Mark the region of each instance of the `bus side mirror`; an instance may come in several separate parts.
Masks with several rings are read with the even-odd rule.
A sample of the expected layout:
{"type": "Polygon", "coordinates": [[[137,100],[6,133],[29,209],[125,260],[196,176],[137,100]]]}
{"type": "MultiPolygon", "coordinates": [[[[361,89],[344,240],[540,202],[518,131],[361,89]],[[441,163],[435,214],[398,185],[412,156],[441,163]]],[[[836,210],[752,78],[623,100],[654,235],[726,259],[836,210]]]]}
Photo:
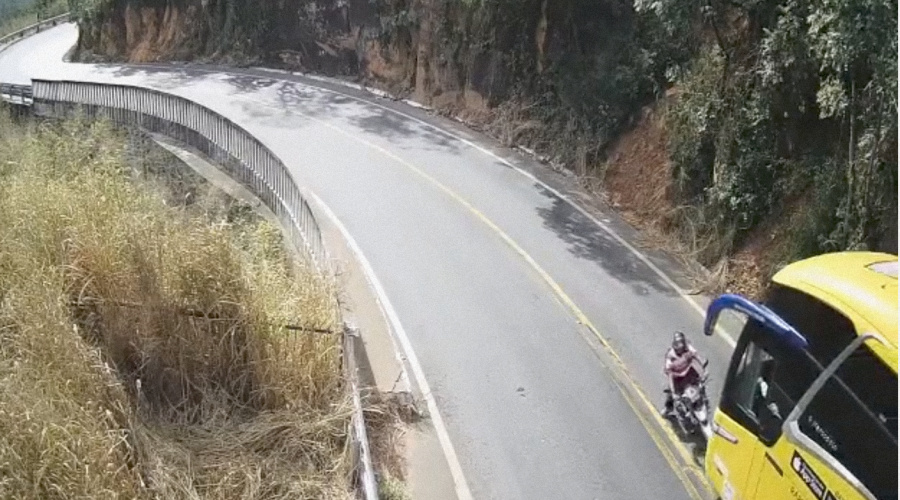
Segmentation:
{"type": "Polygon", "coordinates": [[[786,343],[793,348],[804,349],[808,346],[807,340],[795,329],[765,305],[759,304],[743,296],[735,294],[723,294],[717,298],[709,305],[704,325],[704,334],[708,336],[713,335],[722,312],[726,310],[732,310],[762,325],[764,329],[773,334],[781,341],[786,343]]]}

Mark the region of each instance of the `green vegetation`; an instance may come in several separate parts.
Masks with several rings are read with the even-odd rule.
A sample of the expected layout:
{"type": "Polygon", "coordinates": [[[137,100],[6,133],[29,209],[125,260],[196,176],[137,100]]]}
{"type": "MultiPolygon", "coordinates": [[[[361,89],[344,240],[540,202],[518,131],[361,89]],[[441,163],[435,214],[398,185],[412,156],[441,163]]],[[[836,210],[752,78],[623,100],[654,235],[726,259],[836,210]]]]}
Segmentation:
{"type": "Polygon", "coordinates": [[[348,434],[351,406],[341,374],[340,336],[284,329],[286,325],[337,330],[339,321],[332,282],[287,259],[279,231],[187,172],[161,175],[178,165],[145,142],[113,131],[105,123],[15,124],[0,116],[0,325],[0,498],[351,498],[348,434]]]}
{"type": "Polygon", "coordinates": [[[379,479],[378,486],[378,494],[380,499],[387,500],[410,500],[410,498],[406,491],[406,487],[402,482],[387,473],[379,479]]]}
{"type": "Polygon", "coordinates": [[[691,6],[677,0],[661,0],[644,7],[663,22],[670,42],[695,55],[687,63],[670,67],[679,96],[668,106],[667,120],[678,201],[702,208],[707,229],[726,245],[706,257],[707,264],[720,257],[770,217],[793,217],[791,238],[778,257],[787,260],[827,251],[873,248],[896,250],[897,170],[897,1],[835,0],[814,3],[803,0],[716,0],[691,6]],[[705,37],[711,41],[692,48],[683,43],[705,37]]]}
{"type": "Polygon", "coordinates": [[[397,52],[416,53],[418,68],[426,56],[425,71],[417,70],[414,83],[430,85],[439,93],[455,89],[474,90],[487,97],[492,109],[486,127],[505,143],[527,145],[586,179],[603,177],[605,156],[612,141],[635,123],[642,107],[657,102],[664,111],[672,166],[671,213],[659,214],[667,231],[705,265],[718,264],[761,232],[778,228],[786,241],[769,251],[767,274],[783,262],[822,252],[849,249],[878,249],[896,252],[897,174],[897,2],[893,0],[711,0],[701,3],[678,0],[638,0],[630,5],[607,1],[573,0],[558,2],[499,0],[414,4],[406,0],[380,1],[382,25],[379,39],[397,52]],[[452,75],[449,82],[439,80],[444,73],[452,75]]]}
{"type": "Polygon", "coordinates": [[[67,0],[12,0],[5,3],[0,4],[0,37],[36,23],[41,20],[49,18],[65,13],[68,9],[67,0]]]}
{"type": "Polygon", "coordinates": [[[35,0],[6,0],[0,4],[0,19],[11,17],[16,14],[33,6],[35,0]]]}
{"type": "Polygon", "coordinates": [[[439,58],[457,60],[477,54],[480,46],[500,51],[512,82],[498,106],[513,113],[493,126],[509,142],[530,144],[582,175],[601,175],[606,145],[630,124],[638,109],[662,97],[663,90],[671,88],[677,97],[665,100],[670,159],[673,165],[674,205],[683,207],[669,224],[672,235],[693,235],[687,243],[704,264],[712,265],[739,248],[766,221],[789,226],[789,238],[773,257],[772,265],[821,252],[849,249],[884,249],[896,252],[897,165],[897,1],[833,0],[815,3],[804,0],[712,0],[700,3],[677,0],[637,1],[634,10],[604,2],[574,0],[541,6],[541,14],[535,15],[539,2],[480,1],[468,3],[467,23],[457,27],[458,16],[449,16],[438,40],[445,48],[439,58]],[[514,34],[540,32],[540,19],[547,21],[547,49],[535,50],[535,38],[514,34]]]}

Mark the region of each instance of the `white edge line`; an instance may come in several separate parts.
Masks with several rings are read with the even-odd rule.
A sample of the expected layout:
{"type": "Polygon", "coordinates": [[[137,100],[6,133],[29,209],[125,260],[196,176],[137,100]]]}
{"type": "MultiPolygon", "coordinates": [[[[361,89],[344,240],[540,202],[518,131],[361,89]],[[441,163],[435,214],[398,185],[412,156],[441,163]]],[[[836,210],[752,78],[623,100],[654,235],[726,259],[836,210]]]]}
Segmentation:
{"type": "MultiPolygon", "coordinates": [[[[323,91],[341,95],[404,117],[431,129],[455,139],[472,148],[497,160],[546,189],[585,216],[613,238],[618,243],[628,250],[650,269],[691,306],[703,319],[706,315],[704,308],[699,304],[644,254],[606,224],[598,219],[581,206],[559,191],[529,172],[482,146],[453,132],[401,111],[376,102],[334,90],[318,87],[323,91]]],[[[292,72],[291,74],[312,80],[332,84],[366,92],[377,97],[390,97],[385,91],[370,88],[337,79],[302,73],[292,72]]],[[[717,325],[714,332],[733,349],[736,345],[736,340],[721,327],[717,325]]],[[[400,101],[412,107],[430,111],[430,107],[408,99],[400,101]]],[[[534,152],[523,147],[528,154],[534,152]]],[[[457,118],[458,123],[464,123],[457,118]]],[[[270,71],[263,68],[259,70],[270,71]]]]}
{"type": "MultiPolygon", "coordinates": [[[[644,254],[606,224],[598,219],[577,203],[536,176],[490,150],[456,133],[399,110],[381,104],[372,100],[344,93],[337,90],[310,85],[324,92],[340,95],[377,108],[399,115],[452,138],[497,160],[533,181],[565,202],[594,223],[621,245],[627,249],[659,277],[695,310],[703,319],[706,315],[704,308],[699,304],[644,254]]],[[[264,72],[286,73],[315,81],[322,82],[366,92],[377,97],[390,97],[386,92],[333,78],[297,72],[288,72],[263,68],[250,68],[264,72]]],[[[733,349],[737,341],[718,324],[714,330],[715,334],[733,349]]],[[[191,70],[213,74],[218,73],[242,74],[239,72],[228,70],[217,70],[202,68],[191,68],[191,70]]],[[[428,111],[429,107],[407,99],[402,102],[413,107],[428,111]]],[[[154,65],[163,68],[169,68],[169,65],[154,65]]],[[[455,119],[460,123],[464,124],[461,120],[455,119]]]]}
{"type": "MultiPolygon", "coordinates": [[[[362,267],[367,279],[374,290],[395,334],[399,340],[427,406],[440,443],[452,475],[458,498],[462,500],[470,500],[472,497],[453,446],[420,364],[399,319],[370,264],[348,231],[330,209],[316,194],[310,193],[317,204],[340,231],[362,267]]],[[[703,308],[646,256],[617,233],[578,204],[534,175],[493,152],[455,133],[398,110],[359,97],[320,87],[323,91],[341,95],[405,117],[429,128],[449,136],[497,160],[537,183],[571,206],[594,223],[632,253],[686,301],[702,317],[706,317],[703,308]]],[[[378,96],[389,96],[383,91],[319,76],[299,73],[289,73],[309,79],[356,89],[378,96]]],[[[718,326],[715,333],[733,349],[736,344],[735,339],[718,326]]],[[[407,105],[429,110],[427,106],[407,100],[403,100],[407,105]]],[[[237,73],[233,71],[204,70],[208,73],[237,73]]],[[[274,70],[259,68],[269,72],[274,70]]],[[[195,71],[204,69],[190,68],[195,71]]]]}
{"type": "MultiPolygon", "coordinates": [[[[664,272],[645,255],[606,224],[598,219],[568,197],[536,176],[484,147],[451,131],[442,128],[416,117],[395,109],[370,101],[328,89],[321,89],[327,92],[337,93],[403,116],[429,128],[449,136],[497,160],[540,185],[571,206],[594,223],[634,255],[686,301],[701,317],[705,319],[705,312],[702,306],[692,298],[664,272]]],[[[721,328],[717,327],[715,333],[733,349],[736,344],[735,339],[721,328]]],[[[426,107],[418,103],[414,104],[408,101],[404,101],[406,104],[425,109],[426,107]]]]}
{"type": "MultiPolygon", "coordinates": [[[[701,317],[705,318],[705,310],[667,275],[646,256],[606,224],[599,220],[570,198],[529,172],[482,146],[453,132],[401,111],[380,104],[376,102],[334,90],[318,87],[323,91],[341,95],[399,115],[451,137],[497,160],[540,185],[571,206],[594,223],[634,255],[686,301],[701,317]]],[[[262,68],[251,68],[256,70],[295,75],[313,80],[359,90],[380,97],[389,97],[387,93],[379,89],[370,88],[337,79],[302,73],[262,68]]],[[[736,340],[722,328],[717,325],[714,332],[733,349],[736,345],[736,340]]],[[[354,247],[355,243],[335,216],[324,204],[320,203],[328,215],[354,247]]],[[[352,249],[364,265],[364,270],[371,271],[365,258],[357,247],[352,249]]],[[[410,106],[427,110],[431,108],[407,99],[402,101],[410,106]]],[[[227,73],[240,74],[239,72],[227,71],[204,70],[208,73],[227,73]]],[[[405,338],[400,323],[396,322],[398,336],[405,338]]],[[[380,289],[377,279],[372,272],[373,287],[380,289]]],[[[404,346],[407,356],[413,355],[411,349],[404,346]]],[[[386,302],[383,307],[391,309],[390,304],[386,302]]],[[[424,393],[426,388],[420,383],[420,387],[424,393]]],[[[411,366],[418,366],[417,361],[414,365],[411,358],[411,366]]],[[[396,318],[389,318],[393,324],[396,318]]],[[[414,373],[418,382],[419,374],[414,373]]],[[[424,382],[423,375],[420,382],[424,382]]],[[[380,295],[384,295],[382,289],[380,295]]],[[[191,68],[196,70],[201,68],[191,68]]]]}
{"type": "MultiPolygon", "coordinates": [[[[391,325],[393,333],[399,341],[424,399],[450,471],[458,500],[472,500],[472,496],[448,433],[420,364],[403,327],[381,284],[363,253],[347,230],[326,204],[314,193],[310,192],[311,197],[342,234],[362,267],[365,275],[391,325]]],[[[501,162],[546,189],[585,216],[633,254],[685,300],[701,317],[706,318],[704,309],[645,255],[627,241],[606,224],[595,217],[565,195],[534,175],[484,147],[455,133],[403,112],[360,97],[325,88],[317,87],[322,91],[344,96],[407,118],[426,127],[453,138],[501,162]]],[[[314,75],[292,74],[313,80],[363,91],[377,96],[383,92],[358,85],[314,75]]],[[[714,332],[733,349],[736,344],[734,338],[717,325],[714,332]]],[[[229,73],[229,71],[199,69],[203,73],[229,73]]],[[[412,106],[427,109],[424,105],[412,106]]],[[[411,101],[403,100],[409,106],[411,101]]]]}
{"type": "MultiPolygon", "coordinates": [[[[529,172],[482,146],[453,132],[409,114],[371,100],[323,87],[315,87],[322,91],[339,95],[399,115],[452,138],[497,160],[538,184],[575,209],[594,223],[634,255],[669,286],[697,312],[704,319],[706,314],[703,307],[699,304],[645,255],[606,224],[598,219],[581,206],[559,191],[529,172]]],[[[389,96],[386,92],[333,78],[297,72],[287,72],[263,68],[250,68],[264,72],[287,73],[314,81],[322,82],[366,92],[377,97],[389,96]]],[[[733,349],[737,341],[718,324],[714,331],[717,336],[733,349]]],[[[191,70],[213,74],[220,73],[242,74],[240,72],[229,70],[218,70],[202,68],[190,68],[191,70]]],[[[408,100],[402,100],[405,104],[429,111],[427,106],[408,100]]],[[[149,64],[143,66],[154,66],[162,68],[178,69],[174,66],[149,64]]]]}
{"type": "Polygon", "coordinates": [[[316,204],[342,234],[352,252],[361,266],[368,281],[376,295],[391,325],[391,329],[399,341],[417,383],[428,408],[430,418],[432,422],[452,476],[457,496],[461,500],[472,500],[472,496],[444,422],[420,364],[396,312],[369,262],[350,233],[325,203],[315,193],[309,192],[310,196],[316,204]]]}

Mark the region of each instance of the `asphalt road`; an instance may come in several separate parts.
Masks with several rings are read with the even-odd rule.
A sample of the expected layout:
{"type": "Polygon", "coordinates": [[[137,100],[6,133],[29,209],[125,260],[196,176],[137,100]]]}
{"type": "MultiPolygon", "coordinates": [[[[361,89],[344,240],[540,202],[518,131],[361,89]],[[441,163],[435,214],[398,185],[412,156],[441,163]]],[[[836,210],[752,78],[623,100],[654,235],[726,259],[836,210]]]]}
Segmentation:
{"type": "MultiPolygon", "coordinates": [[[[202,69],[101,66],[62,63],[62,55],[75,43],[77,29],[66,24],[17,43],[0,54],[0,82],[26,84],[33,78],[70,79],[142,85],[190,98],[221,113],[250,131],[282,158],[300,185],[315,193],[343,223],[373,267],[405,331],[430,386],[469,489],[475,498],[607,498],[666,499],[689,498],[679,453],[642,401],[641,390],[654,405],[661,401],[663,355],[674,329],[682,329],[712,363],[713,393],[717,393],[730,349],[721,339],[701,337],[702,318],[698,311],[619,241],[545,187],[481,148],[495,148],[490,142],[411,107],[370,98],[360,92],[289,75],[238,74],[202,69]],[[619,369],[604,342],[616,352],[628,370],[619,369]]],[[[611,213],[608,224],[621,228],[611,213]]]]}

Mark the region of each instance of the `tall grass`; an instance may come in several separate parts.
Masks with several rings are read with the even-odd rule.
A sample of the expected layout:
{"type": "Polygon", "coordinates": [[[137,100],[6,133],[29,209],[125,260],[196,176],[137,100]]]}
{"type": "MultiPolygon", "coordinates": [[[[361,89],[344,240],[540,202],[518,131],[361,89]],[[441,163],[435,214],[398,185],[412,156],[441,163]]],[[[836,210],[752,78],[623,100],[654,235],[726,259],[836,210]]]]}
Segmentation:
{"type": "Polygon", "coordinates": [[[218,195],[203,187],[201,199],[185,207],[131,173],[125,138],[101,122],[18,126],[0,117],[0,436],[0,498],[349,498],[351,494],[347,430],[351,409],[340,371],[340,336],[285,329],[285,324],[336,331],[340,324],[332,282],[286,257],[278,229],[245,214],[238,218],[218,195]]]}

